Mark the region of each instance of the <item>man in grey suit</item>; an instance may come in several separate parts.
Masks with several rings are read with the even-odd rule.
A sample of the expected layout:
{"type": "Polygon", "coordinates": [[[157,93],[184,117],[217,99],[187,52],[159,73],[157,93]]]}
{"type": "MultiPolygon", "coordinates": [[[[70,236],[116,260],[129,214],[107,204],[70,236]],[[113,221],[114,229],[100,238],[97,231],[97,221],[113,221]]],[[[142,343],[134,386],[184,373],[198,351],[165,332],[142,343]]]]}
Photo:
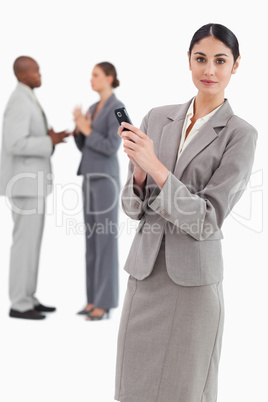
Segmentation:
{"type": "Polygon", "coordinates": [[[43,306],[35,296],[37,281],[40,249],[43,231],[46,200],[46,196],[52,191],[52,177],[50,161],[55,145],[62,142],[68,134],[65,132],[55,133],[53,129],[48,129],[46,117],[34,93],[33,89],[41,86],[41,76],[39,70],[39,66],[35,60],[29,57],[21,56],[15,60],[13,68],[18,84],[9,100],[4,113],[0,181],[0,195],[8,196],[11,206],[14,225],[10,261],[10,278],[9,291],[11,302],[10,317],[39,320],[45,318],[45,315],[40,313],[55,311],[55,307],[43,306]]]}

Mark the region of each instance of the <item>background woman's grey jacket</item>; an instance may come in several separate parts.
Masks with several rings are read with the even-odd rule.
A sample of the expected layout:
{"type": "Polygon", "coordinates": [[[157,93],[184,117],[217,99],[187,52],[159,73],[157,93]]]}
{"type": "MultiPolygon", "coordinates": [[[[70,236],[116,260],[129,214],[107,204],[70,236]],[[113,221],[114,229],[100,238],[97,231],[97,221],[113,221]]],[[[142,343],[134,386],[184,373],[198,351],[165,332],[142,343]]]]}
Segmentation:
{"type": "Polygon", "coordinates": [[[130,162],[128,179],[122,194],[122,202],[125,213],[132,218],[140,221],[125,267],[126,271],[137,279],[142,280],[151,273],[159,250],[164,232],[166,237],[165,248],[167,271],[174,283],[187,286],[206,285],[222,280],[223,272],[221,245],[222,233],[221,228],[224,220],[241,196],[250,177],[253,162],[257,136],[256,129],[234,114],[227,100],[224,104],[202,128],[185,149],[176,163],[177,155],[183,124],[190,102],[180,105],[162,107],[151,110],[143,120],[141,128],[153,141],[156,154],[162,163],[169,169],[170,173],[161,191],[149,175],[144,193],[140,198],[133,192],[133,166],[130,162]]]}
{"type": "MultiPolygon", "coordinates": [[[[92,133],[87,137],[80,133],[74,137],[78,148],[82,153],[82,158],[78,170],[78,175],[85,175],[88,173],[104,173],[114,177],[119,176],[119,163],[116,155],[122,139],[117,134],[119,124],[118,123],[114,113],[114,109],[125,106],[113,94],[105,103],[97,115],[92,122],[92,133]]],[[[98,103],[94,103],[89,109],[91,116],[93,115],[98,103]]]]}

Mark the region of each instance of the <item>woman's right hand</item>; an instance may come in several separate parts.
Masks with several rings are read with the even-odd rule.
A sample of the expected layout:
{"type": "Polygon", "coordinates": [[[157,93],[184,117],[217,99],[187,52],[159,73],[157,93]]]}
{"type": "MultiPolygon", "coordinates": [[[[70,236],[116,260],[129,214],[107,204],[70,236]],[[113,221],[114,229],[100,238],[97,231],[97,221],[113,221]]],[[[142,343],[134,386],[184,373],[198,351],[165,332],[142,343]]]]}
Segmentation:
{"type": "MultiPolygon", "coordinates": [[[[147,174],[140,166],[134,158],[128,155],[128,157],[133,164],[134,166],[134,178],[136,182],[144,182],[146,179],[147,174]]],[[[122,133],[124,129],[124,127],[119,125],[118,134],[122,139],[122,133]]]]}
{"type": "MultiPolygon", "coordinates": [[[[137,176],[146,176],[146,172],[142,169],[136,160],[132,157],[128,155],[129,160],[130,159],[134,166],[134,174],[135,172],[137,176]]],[[[125,127],[119,126],[118,132],[117,132],[120,137],[122,138],[122,133],[125,127]]],[[[125,139],[127,138],[125,135],[125,139]]]]}

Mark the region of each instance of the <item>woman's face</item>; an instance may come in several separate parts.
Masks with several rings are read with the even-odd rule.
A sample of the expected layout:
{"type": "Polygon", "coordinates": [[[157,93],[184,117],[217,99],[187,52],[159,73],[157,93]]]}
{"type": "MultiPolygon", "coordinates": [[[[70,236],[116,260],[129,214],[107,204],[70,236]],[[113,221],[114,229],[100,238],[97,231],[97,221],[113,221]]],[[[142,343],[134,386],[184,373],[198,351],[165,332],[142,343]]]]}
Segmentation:
{"type": "Polygon", "coordinates": [[[107,76],[101,68],[97,66],[95,66],[92,72],[91,83],[92,89],[97,92],[101,92],[109,88],[111,88],[112,77],[111,76],[107,76]]]}
{"type": "Polygon", "coordinates": [[[201,40],[201,41],[195,44],[192,50],[189,60],[189,67],[192,72],[192,80],[198,91],[204,95],[224,97],[224,91],[230,81],[231,75],[236,73],[240,59],[240,55],[235,64],[231,49],[227,47],[224,43],[211,36],[201,40]]]}

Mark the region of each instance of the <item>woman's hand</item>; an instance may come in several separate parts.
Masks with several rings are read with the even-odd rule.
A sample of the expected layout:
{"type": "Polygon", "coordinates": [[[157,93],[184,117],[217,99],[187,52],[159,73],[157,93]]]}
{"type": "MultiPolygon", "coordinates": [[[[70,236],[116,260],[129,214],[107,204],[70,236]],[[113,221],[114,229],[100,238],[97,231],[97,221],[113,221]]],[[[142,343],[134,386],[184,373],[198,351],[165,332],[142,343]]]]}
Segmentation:
{"type": "Polygon", "coordinates": [[[83,115],[81,110],[82,109],[78,107],[73,110],[74,121],[76,125],[76,131],[78,131],[82,133],[83,135],[88,136],[89,136],[92,130],[91,125],[91,118],[89,113],[87,111],[86,115],[83,115]]]}
{"type": "MultiPolygon", "coordinates": [[[[128,157],[133,164],[134,166],[134,181],[138,186],[142,188],[144,187],[147,175],[147,174],[140,166],[132,156],[128,155],[128,157]]],[[[122,127],[121,125],[118,130],[118,135],[122,138],[123,138],[122,134],[124,129],[123,125],[122,127]]],[[[127,131],[124,132],[127,133],[127,131]]]]}
{"type": "Polygon", "coordinates": [[[123,128],[120,127],[118,134],[122,137],[124,150],[133,162],[135,166],[137,166],[152,177],[160,188],[162,188],[169,174],[168,170],[158,159],[155,154],[153,142],[147,135],[137,128],[127,123],[122,123],[123,128]],[[131,131],[123,131],[124,127],[131,131]]]}

